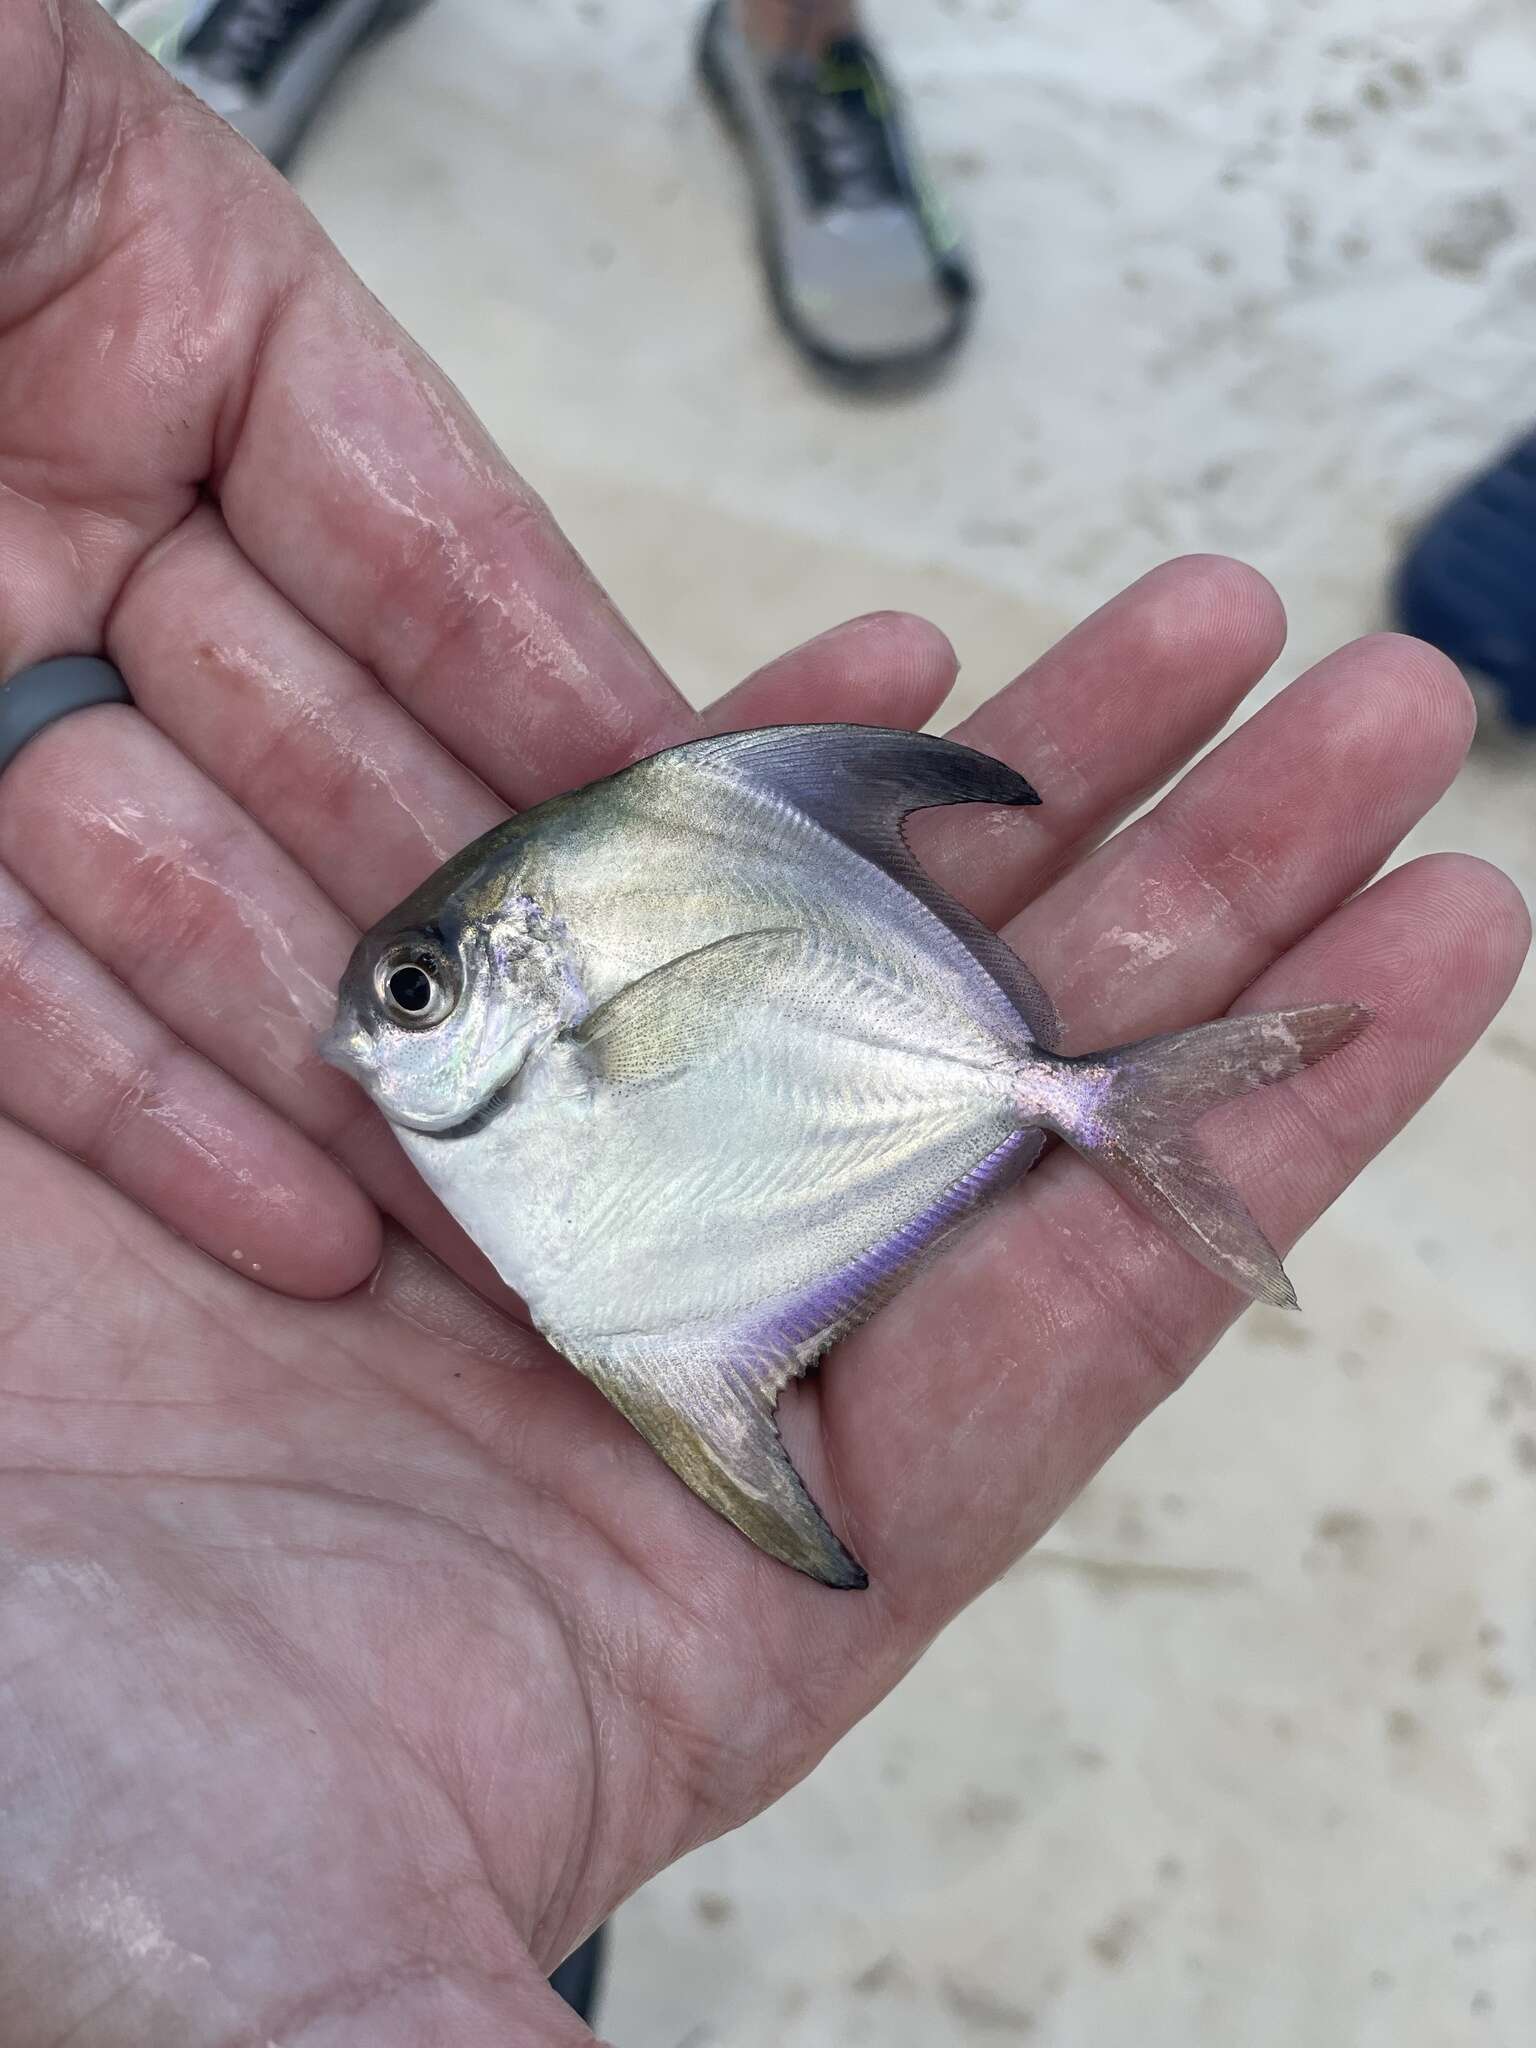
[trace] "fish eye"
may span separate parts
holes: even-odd
[[[395,1023],[418,1029],[442,1022],[456,1005],[456,994],[445,962],[431,952],[417,947],[394,951],[380,963],[376,979],[379,996],[386,1011]]]
[[[389,979],[389,995],[396,1008],[414,1014],[424,1011],[430,1006],[434,990],[432,981],[424,970],[412,963],[395,969]]]

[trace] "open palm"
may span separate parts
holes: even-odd
[[[543,1973],[652,1870],[772,1801],[896,1680],[940,1625],[1037,1537],[1119,1440],[1190,1369],[1241,1305],[1069,1156],[1055,1153],[785,1404],[785,1436],[812,1490],[872,1572],[867,1595],[834,1595],[763,1559],[687,1494],[589,1386],[550,1353],[418,1183],[365,1101],[312,1052],[355,933],[500,814],[700,729],[450,389],[359,287],[283,185],[123,40],[89,0],[13,0],[0,27],[0,668],[104,645],[140,707],[75,715],[29,746],[0,787],[0,1558],[6,1843],[0,1973],[8,2045],[567,2043],[590,2036],[542,1987]],[[1475,861],[1428,859],[1362,886],[1455,771],[1472,719],[1456,674],[1426,648],[1386,638],[1348,647],[1293,686],[1116,838],[1107,830],[1205,741],[1278,651],[1282,620],[1263,581],[1230,562],[1184,561],[1145,578],[969,719],[962,735],[1024,768],[1046,801],[1027,815],[924,820],[924,857],[1036,968],[1079,1050],[1244,1007],[1350,997],[1377,1012],[1364,1038],[1303,1080],[1213,1119],[1211,1144],[1276,1242],[1291,1241],[1418,1106],[1490,1020],[1519,965],[1527,925],[1511,886]],[[883,616],[840,628],[750,677],[708,715],[717,727],[810,716],[921,724],[953,680],[950,650],[919,621]]]

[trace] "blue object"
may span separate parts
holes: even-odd
[[[1512,723],[1536,731],[1536,433],[1531,433],[1455,495],[1427,522],[1400,565],[1395,584],[1395,609],[1403,628],[1438,647],[1459,663],[1482,674],[1500,691]]]
[[[549,1980],[551,1987],[581,2018],[590,2022],[594,2019],[598,1993],[600,1988],[606,1947],[606,1924],[600,1927],[557,1968]]]
[[[105,704],[126,704],[132,701],[122,677],[113,665],[95,656],[68,655],[41,662],[24,669],[0,687],[0,772],[4,769],[28,741],[47,726],[77,710]]]

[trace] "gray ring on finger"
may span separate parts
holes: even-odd
[[[0,774],[30,740],[49,725],[75,711],[107,704],[132,704],[131,695],[118,668],[99,656],[67,655],[30,665],[0,687]]]

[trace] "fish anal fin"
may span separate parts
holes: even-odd
[[[773,1410],[786,1383],[804,1374],[828,1348],[866,1320],[987,1194],[1029,1170],[1044,1144],[1043,1132],[1020,1128],[908,1224],[845,1269],[757,1314],[736,1339],[692,1346],[685,1337],[623,1337],[593,1345],[561,1344],[560,1348],[602,1391],[690,1488],[765,1553],[832,1587],[860,1588],[868,1583],[863,1569],[834,1535],[805,1489],[782,1444]]]
[[[775,1398],[794,1365],[767,1359],[739,1364],[642,1342],[590,1352],[573,1347],[567,1353],[697,1496],[765,1553],[829,1587],[856,1590],[868,1585],[867,1573],[829,1528],[787,1456],[774,1415]]]

